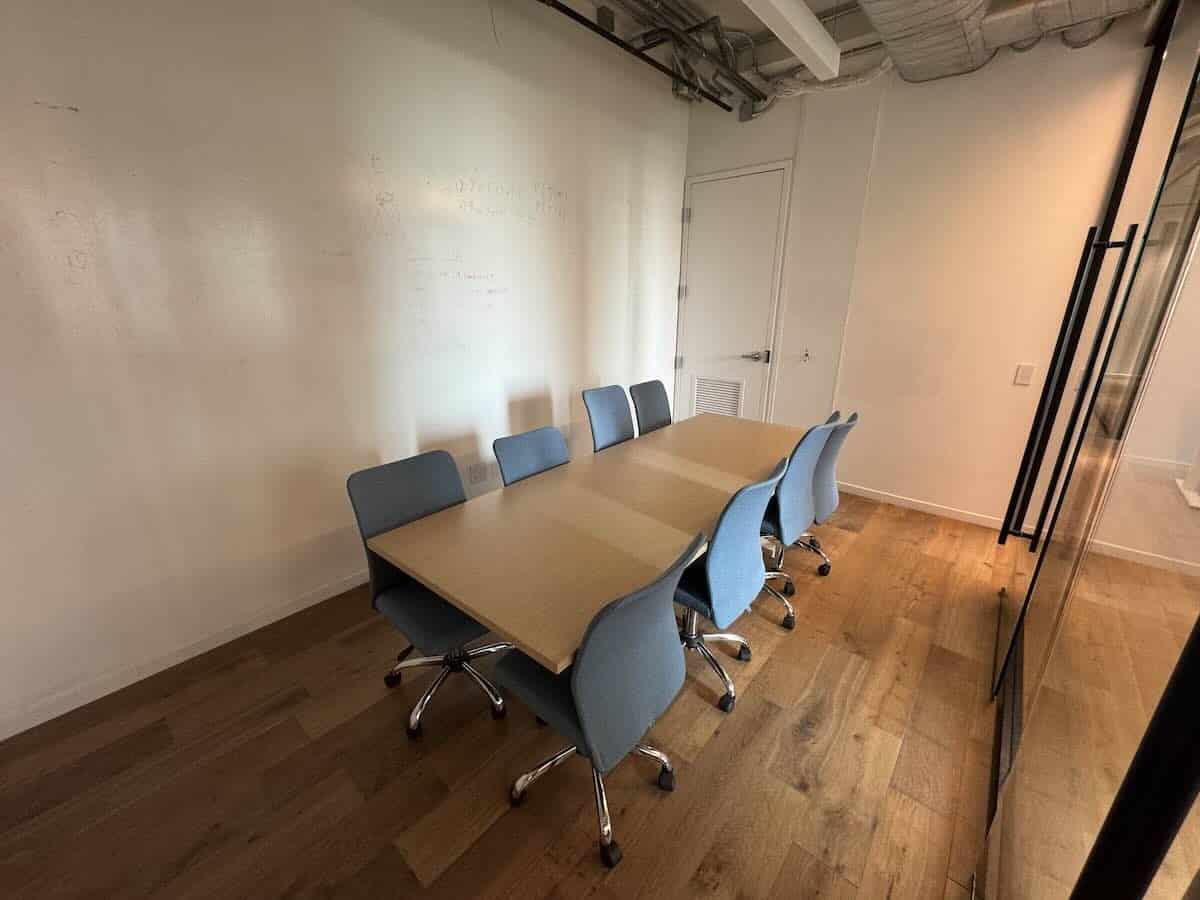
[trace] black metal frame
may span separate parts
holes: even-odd
[[[732,111],[732,107],[713,94],[694,82],[686,78],[633,45],[627,42],[558,0],[537,0],[542,4],[561,13],[589,30],[671,78],[674,82],[683,85],[709,102],[728,112]]]
[[[1053,413],[1046,415],[1049,409],[1057,411],[1066,380],[1058,371],[1066,358],[1064,347],[1077,315],[1081,293],[1080,289],[1096,247],[1098,226],[1091,226],[1087,233],[1058,335],[1029,434],[998,540],[999,544],[1005,544],[1009,535],[1028,537],[1020,528],[1025,519],[1036,483],[1036,477],[1030,477],[1039,470],[1050,435]]]
[[[1127,134],[1123,152],[1114,175],[1104,213],[1099,224],[1089,230],[1054,352],[1015,481],[1005,518],[1001,526],[998,542],[1004,544],[1011,535],[1031,540],[1030,552],[1035,552],[1034,533],[1021,531],[1067,383],[1101,271],[1105,251],[1112,246],[1111,238],[1161,69],[1166,46],[1180,1],[1172,0],[1146,44],[1153,48]],[[1052,491],[1047,491],[1039,518],[1044,519],[1046,509],[1052,501]]]
[[[1071,364],[1077,351],[1106,251],[1121,244],[1110,240],[1113,221],[1118,213],[1162,65],[1165,52],[1180,5],[1179,0],[1171,0],[1146,44],[1153,47],[1101,224],[1089,229],[1076,274],[1074,286],[1039,403],[997,543],[1004,544],[1010,535],[1029,539],[1031,552],[1042,551],[1029,582],[1021,607],[1009,636],[1002,664],[994,674],[992,693],[996,697],[1012,659],[1014,638],[1024,625],[1029,604],[1035,590],[1045,556],[1042,532],[1021,530],[1043,461],[1045,452],[1071,373]],[[1055,504],[1054,483],[1046,492],[1038,520],[1044,523],[1051,504],[1056,506],[1044,535],[1045,543],[1051,539],[1078,452],[1077,448],[1066,471],[1066,479]],[[1073,440],[1069,431],[1064,434],[1059,458]],[[1171,148],[1172,154],[1179,141],[1182,115]],[[1093,371],[1083,372],[1083,386],[1091,382]],[[1141,261],[1141,251],[1132,273],[1135,278]],[[1097,342],[1104,338],[1102,329],[1096,336]],[[1120,279],[1113,279],[1114,288],[1120,284]]]
[[[1102,897],[1141,898],[1151,884],[1178,831],[1192,809],[1200,788],[1200,717],[1196,713],[1196,699],[1200,694],[1200,619],[1193,628],[1072,891],[1072,900]]]
[[[1109,324],[1123,280],[1129,257],[1138,228],[1135,223],[1128,227],[1124,240],[1120,242],[1109,242],[1104,249],[1120,246],[1121,252],[1092,346],[1083,370],[1083,382],[1072,406],[1064,435],[1046,490],[1046,496],[1030,539],[1030,552],[1037,550],[1045,527],[1051,500],[1054,496],[1065,464],[1071,435],[1074,435],[1080,420],[1087,385],[1094,376],[1105,371],[1113,348],[1113,339],[1109,338],[1102,366],[1097,371],[1096,363],[1109,330]],[[1086,416],[1071,462],[1071,471],[1073,471],[1083,440],[1086,424],[1090,419],[1101,385],[1098,376]],[[1056,502],[1054,517],[1051,521],[1051,533],[1065,496],[1069,476]],[[1123,303],[1112,334],[1119,328],[1125,307]]]

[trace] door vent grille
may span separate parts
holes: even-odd
[[[709,413],[730,416],[741,416],[744,382],[732,380],[706,377],[695,377],[694,410],[696,414]]]

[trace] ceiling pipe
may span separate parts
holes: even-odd
[[[558,0],[537,0],[542,4],[561,13],[609,42],[668,76],[675,82],[686,86],[697,95],[726,111],[732,112],[732,107],[698,84],[683,77],[675,71],[614,34],[607,31],[583,15]]]
[[[757,101],[765,100],[767,95],[755,85],[743,77],[732,67],[726,63],[721,54],[712,53],[688,33],[674,28],[661,28],[650,31],[643,36],[644,42],[643,47],[652,47],[662,43],[663,39],[672,41],[677,46],[707,61],[729,82],[748,98]]]

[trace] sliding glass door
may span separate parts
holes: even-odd
[[[1027,689],[1017,691],[1026,705],[1098,513],[1135,400],[1139,395],[1167,312],[1186,267],[1196,216],[1197,185],[1200,181],[1200,117],[1193,105],[1200,30],[1200,9],[1184,4],[1164,15],[1152,49],[1145,82],[1103,219],[1084,237],[1074,284],[999,540],[1024,539],[1039,556],[1024,597],[1008,596],[1002,600],[997,650],[996,691],[1005,675],[1028,675]],[[1019,648],[1026,672],[1010,672]],[[1014,641],[1020,630],[1024,646]]]

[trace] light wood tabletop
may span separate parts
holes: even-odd
[[[727,500],[743,485],[766,477],[803,436],[803,429],[714,415],[699,415],[474,499],[369,539],[368,547],[557,674],[568,667],[590,621],[604,605],[650,582],[676,559],[697,531],[710,535]]]

